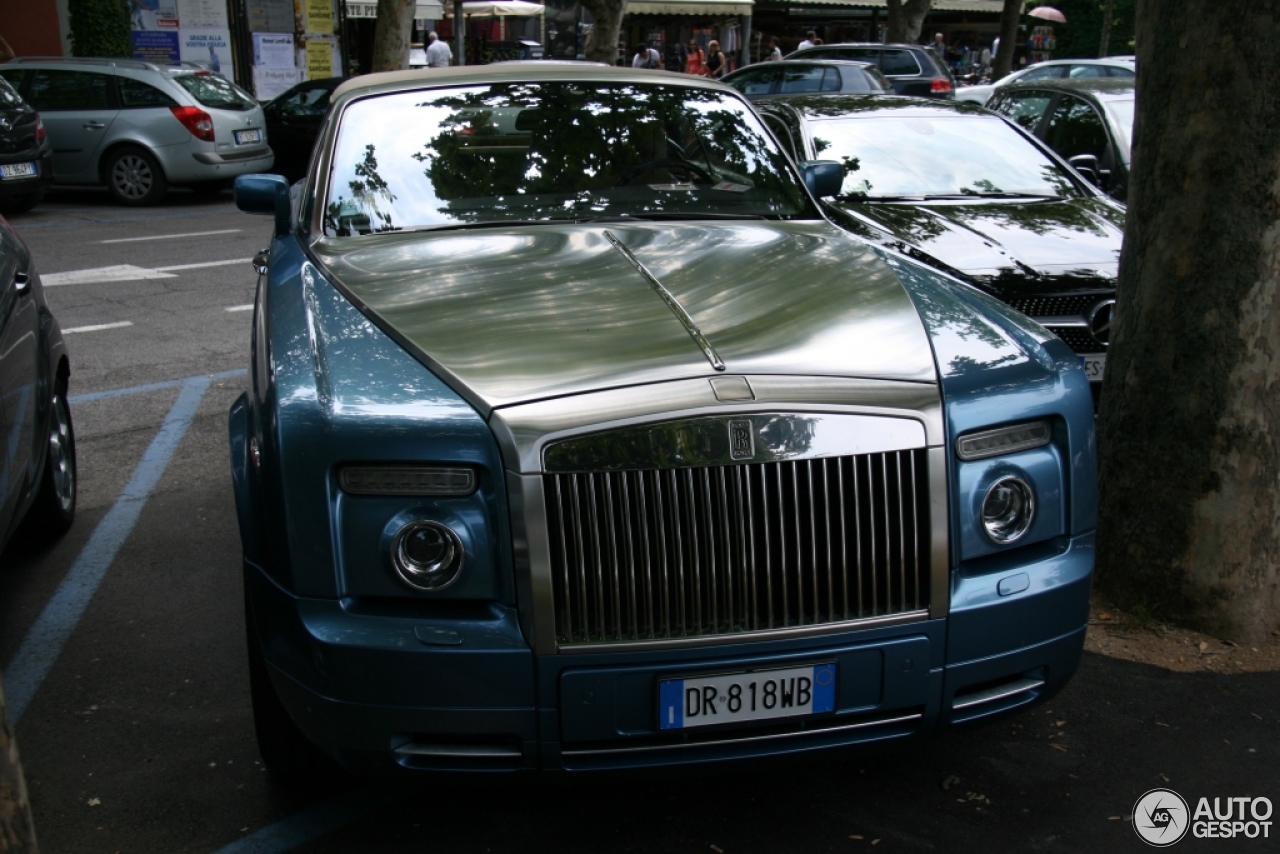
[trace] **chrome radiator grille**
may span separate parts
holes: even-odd
[[[917,611],[929,606],[929,531],[926,451],[913,450],[807,460],[635,471],[544,474],[558,641],[562,644],[609,643],[688,638],[804,627]]]

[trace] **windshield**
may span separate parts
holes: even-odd
[[[249,94],[223,77],[207,72],[196,72],[188,74],[176,74],[172,78],[188,92],[204,107],[242,111],[248,111],[259,105]]]
[[[751,110],[738,99],[719,92],[673,85],[552,82],[514,83],[396,93],[355,101],[344,110],[337,138],[325,210],[325,233],[331,236],[504,222],[581,220],[615,217],[680,218],[722,217],[818,218],[787,160]]]
[[[1123,145],[1124,160],[1128,162],[1132,146],[1132,133],[1135,111],[1135,99],[1124,99],[1122,100],[1110,100],[1104,101],[1105,107],[1111,115],[1115,128],[1119,131]]]
[[[855,117],[814,120],[807,124],[818,158],[838,160],[846,166],[841,195],[871,198],[1003,195],[1038,196],[1073,196],[1078,194],[1068,175],[999,117],[979,115],[918,116],[896,115],[889,110]]]

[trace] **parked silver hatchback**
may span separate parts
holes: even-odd
[[[198,192],[215,193],[228,187],[237,175],[269,171],[274,162],[260,105],[249,94],[230,81],[190,62],[166,65],[131,59],[55,58],[22,57],[0,65],[0,74],[40,113],[54,148],[55,185],[105,185],[120,204],[142,205],[159,203],[171,185],[186,186]]]

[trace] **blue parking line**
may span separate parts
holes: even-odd
[[[379,807],[392,806],[401,803],[403,799],[374,788],[346,793],[265,827],[235,842],[218,849],[214,854],[276,854],[290,850],[345,826],[363,817]]]
[[[123,388],[82,394],[70,397],[68,402],[75,404],[129,395],[179,387],[191,379],[166,381]],[[233,378],[245,374],[247,369],[237,369],[208,375],[207,379],[214,381]]]
[[[23,640],[16,654],[3,671],[11,725],[16,726],[70,637],[121,547],[135,526],[143,508],[191,424],[212,377],[197,377],[182,382],[178,398],[115,503],[98,524],[69,571]]]

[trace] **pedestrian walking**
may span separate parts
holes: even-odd
[[[649,47],[643,43],[637,46],[632,63],[633,68],[651,69],[655,70],[660,68],[661,64],[661,58],[657,50]]]
[[[685,73],[697,76],[710,76],[706,63],[706,55],[700,48],[696,40],[690,40],[686,54]]]
[[[442,68],[447,67],[451,64],[453,57],[452,51],[447,43],[439,39],[437,33],[433,32],[428,33],[428,45],[426,49],[427,68]]]
[[[780,49],[780,41],[778,37],[774,36],[770,38],[770,49],[765,61],[779,61],[784,58]]]
[[[727,58],[721,50],[718,40],[711,40],[708,44],[708,49],[705,62],[708,76],[718,79],[724,76],[727,72],[728,68]]]

